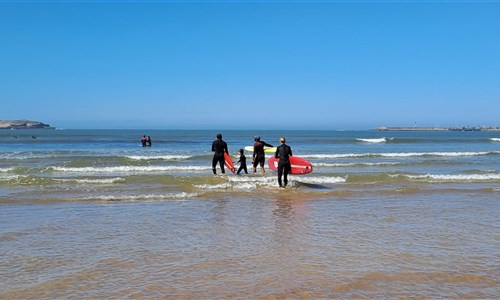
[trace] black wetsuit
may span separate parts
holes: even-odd
[[[261,167],[263,167],[265,162],[265,153],[264,148],[265,146],[269,147],[273,147],[274,146],[263,141],[258,141],[254,143],[253,163],[253,164],[254,169],[259,163]]]
[[[246,175],[247,174],[248,174],[246,162],[246,157],[243,153],[242,155],[241,153],[239,161],[236,163],[240,163],[240,166],[237,172],[237,174],[240,174],[241,171],[244,170]]]
[[[278,182],[280,187],[286,187],[288,181],[287,177],[290,171],[291,167],[289,156],[292,156],[292,152],[291,148],[287,145],[283,143],[282,145],[278,146],[276,151],[275,154],[275,158],[279,158],[278,169]],[[283,186],[282,182],[282,175],[284,180],[283,182],[284,184]]]
[[[214,174],[216,174],[216,167],[217,163],[219,163],[221,170],[222,174],[225,174],[224,161],[225,163],[224,152],[229,154],[228,150],[227,143],[221,139],[218,139],[213,142],[212,147],[212,151],[215,152],[213,157],[212,164],[212,169]]]

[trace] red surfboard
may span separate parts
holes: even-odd
[[[224,152],[225,164],[226,167],[233,173],[235,173],[235,168],[232,160],[228,154]]]
[[[311,173],[313,170],[312,164],[308,161],[302,158],[294,156],[290,156],[289,158],[291,165],[291,170],[289,174],[297,175],[301,175]],[[276,171],[277,172],[279,159],[274,157],[270,157],[268,160],[268,165],[271,170]]]

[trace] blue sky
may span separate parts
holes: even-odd
[[[366,129],[380,126],[453,126],[500,125],[500,1],[367,1],[267,2],[245,1],[185,2],[177,1],[121,2],[117,1],[43,2],[30,1],[22,2],[0,1],[0,119],[30,119],[45,122],[60,128],[161,129]]]

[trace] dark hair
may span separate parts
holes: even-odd
[[[239,153],[244,153],[244,149],[239,149]]]
[[[216,135],[217,139],[222,139],[222,135],[219,133],[218,135],[217,133],[217,137]]]
[[[254,141],[260,141],[260,137],[258,136],[254,136]]]

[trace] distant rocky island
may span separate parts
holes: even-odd
[[[55,129],[55,127],[53,127],[48,124],[43,123],[38,121],[27,120],[23,119],[24,120],[0,120],[0,129]]]

